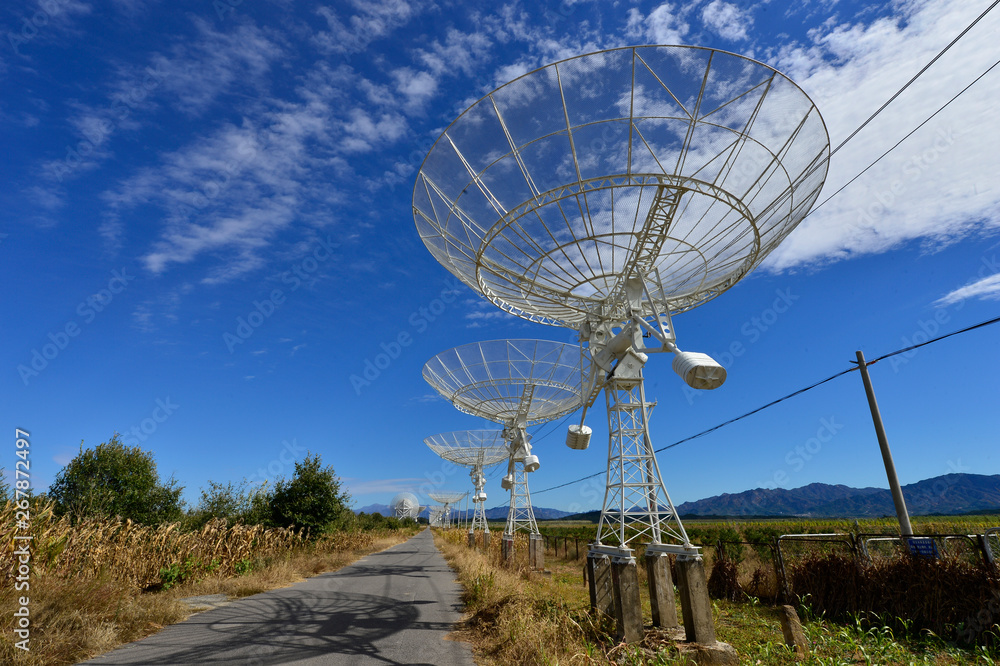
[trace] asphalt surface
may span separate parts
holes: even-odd
[[[460,588],[452,571],[434,545],[430,531],[426,529],[407,541],[334,572],[320,575],[294,585],[238,600],[221,607],[199,613],[154,635],[82,663],[90,665],[106,664],[179,665],[208,664],[430,664],[446,666],[474,666],[469,644],[445,639],[461,616]]]

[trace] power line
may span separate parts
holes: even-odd
[[[1000,3],[1000,0],[996,0],[946,46],[940,51],[916,74],[902,87],[885,102],[835,148],[831,152],[831,156],[836,153],[865,127],[882,111],[897,98],[915,81],[972,29],[975,25]]]
[[[931,120],[975,84],[1000,64],[1000,60],[998,60],[969,84],[923,121],[867,166],[819,204],[814,207],[808,214],[811,215],[854,182],[870,169]]]
[[[980,328],[1000,322],[1000,316],[965,328],[942,335],[914,345],[885,354],[867,362],[867,366],[890,357],[910,351],[953,336]]]
[[[746,418],[789,399],[795,397],[858,369],[856,360],[855,367],[851,367],[837,373],[745,413],[696,434],[655,450],[658,453],[711,433],[731,424]],[[933,338],[921,343],[913,345],[887,353],[867,362],[866,365],[871,365],[877,362],[896,355],[905,353],[947,338],[998,323],[1000,323],[1000,317],[997,317]],[[605,474],[605,470],[568,482],[533,492],[534,496],[540,494],[568,486]]]

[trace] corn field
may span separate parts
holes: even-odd
[[[0,511],[0,578],[2,585],[12,585],[18,560],[14,555],[14,535],[33,537],[31,543],[32,571],[63,576],[95,576],[103,574],[128,585],[143,589],[153,587],[161,582],[161,569],[180,565],[230,576],[246,570],[253,562],[280,556],[305,545],[305,535],[300,531],[251,525],[228,525],[225,520],[213,520],[197,531],[182,532],[178,523],[149,527],[126,520],[88,519],[72,524],[68,517],[56,518],[53,512],[53,504],[36,501],[31,508],[30,525],[27,532],[16,527],[14,502],[8,502]],[[350,538],[339,534],[331,540]]]

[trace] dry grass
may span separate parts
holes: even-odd
[[[521,539],[516,545],[517,557],[515,567],[501,564],[499,534],[493,535],[490,549],[486,552],[468,549],[464,530],[435,530],[435,542],[456,571],[465,591],[463,598],[468,616],[462,623],[461,637],[472,642],[478,663],[488,665],[578,663],[604,663],[595,659],[602,653],[597,644],[605,633],[590,620],[588,591],[580,584],[582,568],[578,571],[576,565],[564,566],[550,577],[530,572],[526,568],[527,543]]]
[[[216,571],[226,576],[236,575],[238,567],[253,563],[254,558],[269,558],[302,546],[306,543],[302,533],[284,529],[266,529],[261,526],[229,525],[223,520],[213,520],[196,532],[182,532],[177,523],[148,527],[127,521],[85,520],[72,525],[68,517],[55,518],[52,503],[36,502],[31,508],[30,526],[27,532],[16,529],[14,502],[8,502],[0,511],[0,575],[3,580],[11,580],[16,566],[14,534],[31,536],[33,567],[51,574],[67,576],[100,577],[105,570],[117,581],[132,587],[145,588],[161,583],[161,568],[190,563],[194,573]]]
[[[490,665],[541,664],[633,664],[664,665],[681,663],[670,633],[653,630],[645,589],[644,567],[639,567],[646,635],[641,645],[616,645],[611,638],[611,622],[591,619],[587,590],[582,577],[583,562],[556,556],[549,550],[545,561],[551,577],[527,572],[522,566],[511,569],[502,564],[499,554],[499,534],[494,534],[489,552],[476,552],[467,548],[465,532],[435,532],[436,543],[456,571],[464,589],[467,614],[460,636],[473,644],[477,663]],[[899,636],[891,627],[856,623],[841,623],[807,613],[801,618],[813,654],[802,662],[784,645],[778,614],[773,607],[742,594],[743,601],[714,600],[713,611],[718,638],[736,648],[741,664],[775,665],[812,664],[827,666],[847,666],[857,664],[910,664],[931,666],[987,664],[1000,663],[996,652],[985,648],[963,649],[929,634],[913,641]],[[524,558],[525,547],[519,546],[519,557]],[[754,566],[770,566],[757,561]]]
[[[182,533],[175,524],[152,528],[126,522],[86,521],[74,526],[53,517],[50,504],[33,507],[30,533],[33,537],[29,591],[14,590],[15,543],[14,512],[10,502],[0,514],[0,663],[35,665],[69,664],[101,654],[122,644],[152,634],[164,626],[184,619],[191,611],[179,599],[197,595],[223,593],[237,598],[292,584],[307,577],[338,568],[409,538],[416,531],[337,533],[310,545],[290,530],[270,530],[255,526],[228,526],[219,520],[194,533]],[[30,597],[30,653],[14,647],[14,614],[21,596]],[[200,564],[188,567],[190,576],[167,589],[160,589],[161,569],[187,562]]]

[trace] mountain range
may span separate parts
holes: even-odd
[[[536,520],[549,520],[558,519],[570,515],[570,512],[549,508],[532,506]],[[394,515],[389,505],[375,503],[357,509],[355,513],[379,513],[386,516]],[[485,511],[487,521],[506,520],[509,510],[509,506],[490,508]],[[463,516],[464,510],[452,509],[453,520]],[[420,513],[420,517],[427,518],[428,512],[426,509]],[[471,508],[468,513],[471,520],[472,514]]]
[[[896,515],[890,490],[870,487],[858,488],[837,484],[814,483],[798,488],[755,489],[733,494],[728,493],[677,505],[677,513],[683,517],[776,517],[866,518]],[[910,515],[946,515],[976,513],[1000,513],[1000,475],[953,473],[901,486]],[[533,507],[537,520],[549,520],[565,518],[598,521],[600,510],[575,515],[556,509]],[[382,504],[371,504],[357,511],[393,515],[390,506]],[[487,520],[503,520],[507,516],[508,506],[487,509]],[[461,511],[454,511],[452,515],[460,515]],[[420,516],[427,517],[426,509]]]
[[[878,488],[853,488],[845,485],[813,484],[793,489],[756,489],[734,494],[724,494],[678,505],[677,512],[682,516],[780,516],[865,518],[896,515],[890,490]],[[988,512],[993,511],[1000,513],[1000,476],[958,473],[945,475],[902,486],[902,492],[910,515],[941,515]]]

